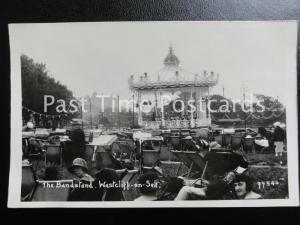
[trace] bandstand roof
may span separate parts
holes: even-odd
[[[129,79],[129,83],[130,89],[135,90],[160,89],[182,87],[208,87],[213,86],[217,84],[219,75],[214,73],[213,71],[209,73],[207,71],[203,71],[202,74],[194,73],[188,71],[179,66],[180,61],[174,53],[173,48],[170,46],[168,54],[164,60],[164,67],[156,73],[148,75],[149,74],[145,73],[137,79],[132,75]]]

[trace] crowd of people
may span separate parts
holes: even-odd
[[[231,171],[226,171],[222,174],[218,174],[207,180],[200,178],[201,185],[196,185],[196,183],[192,183],[184,177],[170,177],[166,180],[162,179],[161,174],[154,170],[138,174],[135,187],[138,193],[138,197],[133,201],[145,201],[176,200],[174,201],[200,199],[204,200],[223,199],[258,199],[262,197],[253,191],[253,182],[247,172],[247,165],[245,166],[240,163],[235,166]],[[121,182],[120,176],[115,169],[109,168],[102,168],[96,172],[90,173],[87,162],[83,158],[83,150],[85,146],[84,134],[82,130],[77,129],[69,137],[74,144],[72,146],[73,151],[69,158],[65,156],[65,160],[72,162],[68,170],[78,182],[89,184],[93,187],[85,189],[79,188],[71,188],[67,201],[120,201],[124,200],[124,191],[122,187],[117,185],[113,185]],[[274,125],[274,129],[273,133],[268,132],[265,128],[260,127],[255,137],[246,134],[243,138],[254,138],[254,143],[261,152],[268,151],[265,149],[274,149],[276,156],[282,155],[285,150],[286,134],[284,128],[281,123],[277,122]],[[188,135],[181,139],[181,150],[186,151],[200,151],[204,149],[217,149],[222,147],[215,141],[213,136],[208,135],[207,138],[200,137],[194,138]],[[135,151],[137,154],[139,160],[138,149],[147,149],[148,150],[154,149],[153,143],[150,141],[143,143],[141,147],[137,141]],[[46,177],[50,180],[55,180],[58,172],[47,167],[46,172]],[[33,128],[30,122],[24,129],[25,131]],[[33,141],[31,147],[37,148],[41,146]],[[242,172],[238,172],[240,167],[245,167]],[[26,160],[27,155],[23,155]]]
[[[155,201],[172,200],[176,201],[189,200],[210,200],[233,199],[260,199],[263,197],[253,191],[253,182],[245,170],[240,174],[237,169],[229,172],[224,175],[209,181],[207,180],[201,179],[201,187],[195,185],[189,180],[182,177],[173,177],[166,181],[161,178],[159,173],[154,170],[138,175],[135,187],[138,193],[138,197],[133,200],[136,201]],[[120,178],[114,169],[105,168],[97,172],[94,179],[88,172],[87,164],[85,160],[80,158],[75,158],[69,170],[80,183],[86,183],[91,184],[93,188],[83,189],[79,187],[71,189],[68,199],[68,201],[124,201],[124,189],[117,184],[122,184]]]

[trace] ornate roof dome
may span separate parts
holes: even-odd
[[[167,66],[178,66],[180,62],[176,55],[174,54],[172,46],[169,47],[169,52],[165,59],[164,60],[164,64]]]
[[[214,86],[218,81],[218,74],[216,77],[213,71],[208,76],[207,71],[203,71],[202,76],[196,73],[188,72],[190,71],[185,70],[179,66],[180,61],[174,53],[172,46],[170,46],[168,55],[164,58],[164,67],[156,73],[148,75],[146,72],[143,76],[140,76],[138,80],[135,80],[133,75],[129,78],[128,82],[131,89],[137,89],[135,90],[142,89],[161,89],[173,87],[208,86]]]

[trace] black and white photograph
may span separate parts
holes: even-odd
[[[13,208],[42,207],[242,207],[265,206],[299,206],[298,161],[297,94],[297,21],[249,21],[179,22],[165,22],[86,22],[9,24],[11,60],[11,150],[8,206]]]

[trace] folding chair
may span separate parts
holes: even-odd
[[[211,149],[211,151],[206,154],[205,159],[208,163],[207,172],[211,175],[223,175],[226,173],[235,169],[239,166],[245,168],[249,167],[248,166],[248,161],[241,155],[237,153],[230,151],[227,150],[229,149]]]
[[[38,181],[37,187],[33,196],[32,201],[67,201],[70,191],[71,187],[70,189],[71,184],[75,181],[71,180],[56,180],[54,181]]]
[[[152,143],[154,150],[160,150],[162,145],[162,141],[158,140],[152,140]]]
[[[22,148],[23,158],[28,158],[29,156],[29,142],[28,138],[22,138]]]
[[[253,152],[254,146],[254,138],[244,138],[243,143],[243,150],[246,152]]]
[[[187,136],[190,136],[190,130],[186,129],[182,129],[180,132],[180,137],[183,138]]]
[[[167,132],[163,133],[162,132],[162,136],[164,140],[163,143],[164,145],[168,145],[170,143],[171,137],[171,133]]]
[[[224,144],[223,139],[223,135],[221,134],[217,135],[216,136],[215,134],[214,139],[219,145],[224,146],[223,142]]]
[[[178,136],[179,138],[180,134],[180,130],[176,129],[172,129],[174,130],[171,130],[171,135],[169,136]]]
[[[119,148],[113,148],[112,146],[112,150],[113,149],[117,149],[117,152],[115,153],[119,153],[120,157],[120,159],[127,159],[132,160],[133,154],[133,149],[129,144],[127,141],[119,141],[114,145],[118,145]],[[115,152],[113,150],[111,151]]]
[[[182,162],[189,168],[188,173],[184,175],[188,175],[186,176],[189,177],[192,171],[201,172],[202,172],[205,166],[204,154],[202,153],[195,152],[181,151],[172,151],[173,154]],[[180,165],[177,171],[177,175],[181,166],[181,165]]]
[[[158,150],[143,150],[142,153],[142,168],[144,168],[149,169],[159,165],[160,159],[160,151]]]
[[[171,144],[173,147],[173,149],[178,150],[180,150],[181,147],[180,138],[179,136],[171,136]]]
[[[224,137],[224,147],[226,147],[230,145],[231,143],[231,134],[225,134]]]
[[[32,167],[33,166],[22,166],[22,174],[21,193],[21,200],[24,201],[31,201],[33,194],[35,191],[37,184],[36,180],[37,180],[36,176]]]
[[[190,130],[190,136],[194,139],[198,136],[196,130]]]
[[[242,144],[242,136],[240,136],[232,135],[231,138],[231,148],[234,150],[239,150],[241,148]]]
[[[62,150],[60,146],[58,145],[50,145],[46,146],[45,163],[45,168],[50,167],[61,167],[62,165]]]

